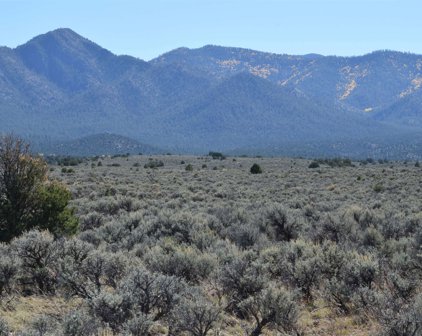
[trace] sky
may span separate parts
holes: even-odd
[[[277,53],[294,54],[320,53],[318,54],[348,56],[365,54],[376,50],[387,49],[422,54],[422,0],[210,0],[40,0],[0,0],[0,46],[16,47],[37,35],[59,28],[70,28],[114,53],[131,55],[145,60],[149,60],[175,48],[182,47],[197,48],[208,44],[246,48]]]

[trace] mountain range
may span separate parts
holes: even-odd
[[[117,135],[132,138],[136,144],[129,144],[127,148],[146,149],[152,153],[157,148],[172,152],[201,153],[216,150],[232,153],[279,155],[372,157],[410,159],[422,157],[422,55],[389,51],[377,51],[367,55],[355,57],[341,57],[312,54],[300,56],[274,54],[245,49],[215,46],[211,45],[196,49],[180,48],[162,55],[148,62],[126,55],[118,56],[69,29],[58,29],[39,36],[16,48],[0,47],[0,133],[13,132],[28,138],[44,151],[82,153],[85,147],[90,154],[100,141],[116,144]]]

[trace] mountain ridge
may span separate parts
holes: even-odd
[[[157,147],[188,152],[205,152],[210,149],[231,150],[247,146],[258,148],[280,148],[289,143],[317,143],[349,141],[354,144],[348,152],[362,153],[369,143],[395,149],[395,137],[397,143],[413,134],[416,142],[422,132],[422,55],[381,50],[361,56],[348,57],[324,56],[316,54],[298,55],[275,54],[248,49],[207,45],[197,49],[178,48],[147,62],[131,56],[115,54],[67,28],[61,28],[36,37],[13,49],[5,47],[0,48],[0,132],[13,132],[24,135],[42,136],[47,135],[60,142],[106,132],[123,135]],[[415,149],[408,153],[393,149],[390,156],[415,156]]]
[[[109,155],[122,154],[162,154],[163,150],[150,145],[141,143],[131,138],[115,134],[107,133],[101,133],[63,142],[55,142],[51,143],[39,141],[40,142],[35,143],[35,149],[46,155],[59,155],[82,156]]]

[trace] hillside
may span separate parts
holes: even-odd
[[[149,145],[140,143],[134,139],[114,134],[97,134],[88,136],[72,140],[60,142],[53,142],[41,141],[35,142],[35,149],[47,155],[57,154],[75,156],[88,156],[116,154],[154,154],[161,153],[164,151]]]
[[[374,115],[374,119],[380,120],[387,121],[393,124],[407,124],[411,126],[422,127],[421,109],[422,107],[422,91],[418,89],[416,92],[410,93],[406,96],[385,109],[381,110]],[[422,85],[422,79],[421,82]]]
[[[358,57],[328,57],[312,54],[302,56],[280,55],[244,49],[209,46],[197,49],[179,48],[148,62],[129,56],[118,56],[69,29],[59,29],[36,37],[15,49],[0,47],[0,133],[13,132],[29,138],[48,137],[52,143],[63,143],[95,134],[111,133],[129,137],[143,143],[177,152],[202,153],[212,149],[225,151],[258,149],[276,156],[286,152],[281,148],[297,148],[289,151],[289,155],[302,155],[308,148],[317,147],[323,154],[365,156],[375,153],[367,148],[380,148],[375,154],[393,158],[408,158],[419,157],[418,147],[422,142],[422,113],[421,100],[422,56],[388,51],[382,51]],[[342,147],[346,143],[347,150],[335,150]]]
[[[198,72],[217,79],[226,78],[240,72],[247,72],[266,79],[283,87],[293,88],[312,98],[338,104],[345,108],[355,111],[374,111],[386,107],[395,102],[420,89],[422,81],[422,56],[391,51],[378,51],[367,55],[356,57],[340,57],[330,56],[326,57],[314,54],[299,56],[274,54],[245,49],[214,46],[207,46],[197,49],[180,48],[163,55],[151,61],[152,64],[175,64],[183,66],[193,72]]]

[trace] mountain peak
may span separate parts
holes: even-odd
[[[73,90],[80,90],[86,88],[87,84],[90,80],[97,81],[96,79],[101,72],[102,65],[114,55],[110,52],[91,41],[85,38],[68,28],[60,28],[35,37],[26,43],[16,48],[15,51],[27,68],[39,74],[53,82],[60,87],[69,88]]]
[[[59,41],[67,43],[71,42],[88,42],[94,45],[96,45],[95,43],[86,38],[69,28],[58,28],[40,36],[41,37],[52,37]]]
[[[65,28],[58,28],[46,33],[47,34],[52,34],[66,36],[72,36],[80,38],[84,38],[83,37],[71,29],[69,28],[63,27]]]
[[[30,47],[34,47],[46,49],[59,48],[68,50],[73,49],[88,49],[86,48],[95,49],[99,49],[106,50],[99,46],[95,43],[77,33],[69,28],[59,28],[46,33],[36,36],[26,43],[22,45],[17,47],[17,50],[21,50]]]

